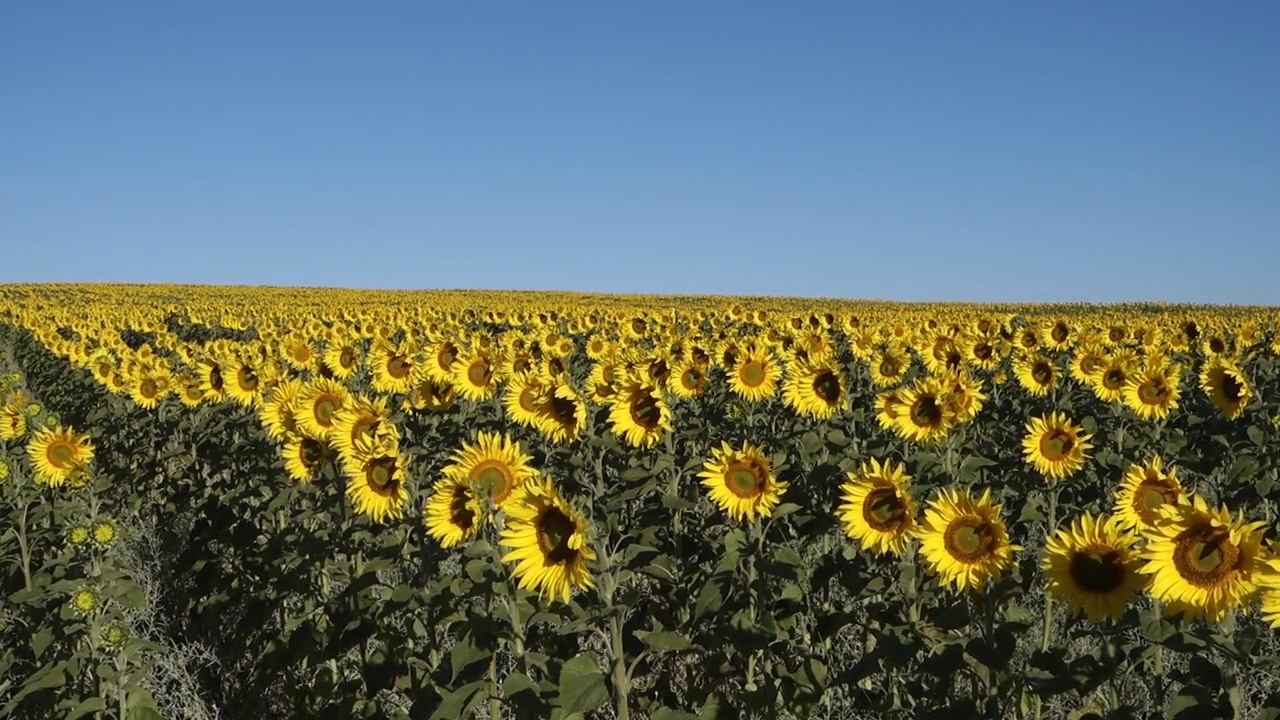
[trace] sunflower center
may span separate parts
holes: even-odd
[[[757,463],[749,461],[735,461],[729,465],[724,474],[726,487],[737,497],[745,499],[752,499],[760,496],[764,491],[766,477],[763,468]]]
[[[317,422],[324,427],[330,427],[333,423],[334,415],[337,409],[337,400],[332,396],[327,394],[318,397],[313,406],[314,415]]]
[[[893,488],[878,488],[868,493],[862,505],[862,515],[865,522],[877,532],[891,532],[896,530],[907,520],[906,505]]]
[[[304,363],[311,358],[311,352],[309,346],[300,344],[292,346],[292,357],[297,362]]]
[[[482,387],[487,386],[492,376],[491,369],[487,361],[483,360],[476,360],[468,367],[467,374],[468,381],[475,386]]]
[[[824,370],[815,377],[812,383],[812,388],[816,396],[823,401],[827,403],[834,403],[838,401],[841,395],[841,390],[839,380],[833,372]]]
[[[518,400],[520,408],[527,412],[536,412],[538,405],[537,401],[539,392],[536,387],[526,387],[521,390]]]
[[[343,348],[339,357],[339,363],[344,369],[353,367],[356,361],[355,354],[353,350],[349,348]]]
[[[1057,322],[1054,326],[1050,334],[1051,338],[1057,343],[1064,343],[1069,336],[1069,329],[1063,322]]]
[[[1036,383],[1042,385],[1047,385],[1053,380],[1053,371],[1051,366],[1047,362],[1039,361],[1033,365],[1031,376]]]
[[[1157,405],[1162,404],[1164,400],[1169,394],[1169,390],[1162,378],[1154,378],[1145,381],[1138,387],[1138,395],[1141,401],[1145,404]]]
[[[578,528],[571,518],[557,508],[552,507],[544,511],[537,524],[537,537],[540,549],[547,563],[560,564],[573,560],[578,552],[569,547],[569,540]]]
[[[615,365],[609,364],[611,365],[606,365],[601,368],[600,376],[604,384],[611,385],[615,382],[617,375],[617,369]]]
[[[1243,399],[1243,384],[1236,379],[1232,373],[1224,373],[1221,384],[1222,394],[1229,402],[1237,402]]]
[[[1119,552],[1111,548],[1095,547],[1072,553],[1069,564],[1069,573],[1076,586],[1090,594],[1105,595],[1118,590],[1123,584],[1125,577],[1125,569],[1123,559]]]
[[[447,344],[437,352],[437,362],[439,367],[446,371],[450,369],[456,357],[456,348],[451,344]]]
[[[388,375],[395,379],[400,380],[408,377],[411,371],[411,367],[405,356],[399,355],[391,357],[386,364],[386,368]]]
[[[68,470],[74,467],[77,448],[70,443],[64,440],[55,440],[49,446],[46,453],[49,463],[59,470]]]
[[[1101,363],[1100,359],[1096,356],[1092,355],[1086,355],[1080,360],[1079,367],[1086,374],[1092,374],[1098,369]]]
[[[212,389],[217,392],[221,392],[224,386],[224,380],[220,368],[215,365],[210,369],[209,376],[209,384]]]
[[[247,366],[242,366],[237,373],[237,379],[239,384],[244,390],[251,391],[256,390],[258,383],[257,373],[251,368]]]
[[[910,420],[917,426],[929,428],[941,426],[943,417],[942,411],[933,395],[925,394],[914,401],[909,411]]]
[[[570,399],[555,396],[551,398],[550,404],[551,414],[555,421],[563,425],[572,425],[576,423],[576,415],[578,407],[577,403]]]
[[[653,430],[659,426],[661,419],[661,410],[652,394],[648,392],[640,392],[633,395],[629,404],[630,417],[635,424],[647,430]]]
[[[978,516],[967,515],[954,519],[944,531],[944,546],[950,556],[961,563],[970,564],[976,563],[989,556],[997,541],[994,530],[990,523]]]
[[[373,439],[377,430],[381,423],[380,417],[369,415],[365,415],[358,418],[353,424],[351,428],[351,436],[352,440],[363,439]]]
[[[1069,456],[1077,443],[1072,434],[1060,429],[1056,429],[1046,433],[1040,438],[1040,450],[1042,455],[1051,462],[1060,462]]]
[[[1112,368],[1106,372],[1103,378],[1103,384],[1106,389],[1111,390],[1118,390],[1123,387],[1126,381],[1126,376],[1124,370],[1117,368]]]
[[[1109,330],[1108,335],[1111,342],[1120,342],[1124,340],[1126,336],[1126,332],[1124,328],[1114,327]]]
[[[1176,544],[1173,555],[1174,565],[1179,575],[1190,584],[1203,588],[1216,588],[1227,582],[1237,569],[1242,559],[1239,548],[1232,542],[1228,530],[1202,525],[1190,528],[1179,534],[1175,540]]]
[[[899,366],[897,362],[890,358],[883,358],[879,364],[879,370],[880,374],[886,377],[891,377],[896,376],[899,370]]]
[[[323,449],[320,443],[310,438],[303,438],[299,450],[299,456],[303,464],[309,468],[315,466],[320,463],[323,457]]]
[[[514,479],[509,469],[501,462],[494,460],[486,460],[476,466],[470,474],[469,480],[476,490],[492,498],[495,503],[500,504],[506,499],[514,486]]]
[[[991,358],[994,353],[994,348],[988,343],[984,342],[976,345],[973,351],[974,357],[981,361],[985,361]]]
[[[476,514],[470,506],[470,491],[464,486],[458,486],[454,491],[450,505],[450,523],[467,532],[474,527]]]
[[[1225,341],[1218,337],[1214,337],[1208,343],[1211,351],[1216,354],[1224,353],[1226,349]]]
[[[743,384],[750,388],[754,388],[759,387],[764,384],[766,377],[766,371],[764,366],[760,361],[753,360],[744,363],[739,369],[738,375]]]
[[[683,387],[688,390],[692,390],[697,388],[701,385],[702,377],[701,373],[695,368],[687,368],[681,375],[681,382]]]
[[[157,397],[159,393],[159,390],[156,383],[150,379],[144,379],[139,386],[139,392],[145,399],[153,399]]]
[[[1179,496],[1177,490],[1164,481],[1159,479],[1146,480],[1141,483],[1134,495],[1134,510],[1144,522],[1150,523],[1158,518],[1160,509],[1163,505],[1177,503]]]
[[[370,487],[379,494],[388,495],[394,493],[400,483],[395,477],[396,459],[389,457],[380,457],[369,462],[366,471],[366,479]]]

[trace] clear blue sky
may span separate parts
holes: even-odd
[[[230,283],[399,288],[471,287],[673,293],[715,293],[1000,301],[1139,300],[1280,304],[1280,2],[1253,2],[597,2],[120,2],[8,2],[0,14],[0,280]]]

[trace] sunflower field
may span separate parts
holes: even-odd
[[[0,285],[0,718],[505,718],[705,720],[739,718],[1280,718],[1280,309],[1238,307],[917,305],[830,300],[442,291],[404,292],[176,286]]]

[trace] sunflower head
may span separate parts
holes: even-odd
[[[1048,591],[1066,599],[1072,612],[1085,614],[1091,621],[1100,622],[1108,617],[1118,619],[1145,584],[1145,578],[1138,571],[1141,565],[1136,547],[1137,536],[1126,529],[1116,516],[1105,518],[1086,513],[1067,526],[1060,529],[1048,540],[1042,560],[1042,566],[1049,576]]]
[[[720,448],[713,449],[712,456],[704,465],[704,469],[699,475],[712,501],[728,514],[734,520],[750,519],[769,516],[787,487],[787,483],[778,480],[773,476],[771,460],[764,455],[762,447],[745,442],[741,448],[735,448],[724,442]]]
[[[979,588],[1011,566],[1014,552],[1022,548],[1011,544],[1005,525],[1000,516],[1002,506],[992,503],[989,489],[979,498],[962,491],[945,490],[927,506],[922,523],[915,531],[921,542],[920,551],[929,567],[946,583],[962,591]]]
[[[548,598],[569,602],[573,588],[589,588],[594,586],[588,565],[597,558],[589,543],[590,525],[578,511],[557,493],[550,479],[543,477],[526,483],[506,510],[506,518],[500,541],[508,550],[502,560],[515,565],[513,572],[521,587],[539,592]]]
[[[905,467],[889,461],[883,463],[873,458],[862,465],[858,472],[847,474],[848,481],[842,486],[844,504],[839,507],[838,514],[848,536],[858,541],[863,549],[878,554],[903,554],[915,528],[916,504],[909,490],[910,476],[905,475]]]
[[[1039,418],[1034,418],[1028,422],[1023,442],[1024,455],[1027,462],[1048,479],[1060,479],[1071,475],[1084,466],[1087,451],[1093,447],[1089,440],[1093,437],[1084,432],[1083,428],[1072,424],[1064,413],[1054,412]]]

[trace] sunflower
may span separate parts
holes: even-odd
[[[699,474],[711,500],[727,513],[734,520],[768,517],[787,488],[787,483],[778,480],[773,476],[771,460],[763,454],[763,447],[744,442],[742,449],[736,449],[723,441],[721,448],[712,448],[712,457],[705,462],[703,471]]]
[[[1211,623],[1218,623],[1229,613],[1251,601],[1258,591],[1257,581],[1264,567],[1262,546],[1264,522],[1246,522],[1242,515],[1233,519],[1225,506],[1211,510],[1198,495],[1192,501],[1162,507],[1158,521],[1144,532],[1147,545],[1142,554],[1144,564],[1140,571],[1151,576],[1151,594],[1165,603],[1178,603],[1186,615],[1201,617]]]
[[[408,499],[406,469],[408,458],[397,452],[393,445],[362,453],[358,457],[344,458],[344,468],[348,477],[346,493],[352,500],[357,512],[369,516],[374,522],[383,522],[389,519],[400,519]]]
[[[483,520],[483,511],[478,494],[472,484],[464,478],[445,475],[438,480],[429,499],[424,506],[424,521],[428,535],[437,539],[444,548],[454,547],[472,538]]]
[[[358,370],[362,360],[362,355],[359,347],[354,340],[342,339],[327,344],[322,361],[336,379],[345,380],[353,375]]]
[[[1179,383],[1181,372],[1180,365],[1152,362],[1140,372],[1129,377],[1126,382],[1124,390],[1124,403],[1142,418],[1146,420],[1164,419],[1177,406],[1180,395]]]
[[[86,469],[93,459],[94,449],[88,435],[77,435],[74,430],[58,426],[53,428],[43,428],[34,432],[27,449],[34,469],[36,481],[55,487],[60,486],[77,473]]]
[[[1280,629],[1280,547],[1273,543],[1271,549],[1266,555],[1266,560],[1259,569],[1257,580],[1261,590],[1259,598],[1260,611],[1264,621],[1268,623],[1273,629]]]
[[[506,509],[505,525],[499,543],[510,550],[503,557],[503,561],[515,564],[513,572],[521,588],[537,591],[549,600],[568,602],[574,588],[590,588],[595,586],[587,566],[597,558],[589,543],[590,526],[584,517],[557,494],[550,479],[544,477],[527,482]]]
[[[1229,420],[1235,420],[1241,415],[1253,394],[1252,387],[1239,366],[1235,363],[1224,358],[1215,358],[1205,362],[1199,377],[1200,386],[1220,412]]]
[[[746,400],[752,402],[764,400],[773,396],[777,393],[782,370],[769,351],[761,347],[744,349],[737,363],[729,373],[729,386],[734,393]]]
[[[546,401],[550,386],[536,375],[526,373],[513,376],[507,384],[503,394],[502,402],[508,418],[520,425],[533,428],[538,426],[540,409]]]
[[[351,397],[344,406],[333,414],[333,421],[329,438],[336,450],[344,457],[353,457],[373,447],[399,443],[400,431],[391,420],[386,398]]]
[[[10,441],[17,440],[25,435],[28,427],[26,415],[21,408],[6,404],[0,408],[0,440]]]
[[[553,442],[566,444],[575,441],[587,428],[587,414],[585,402],[571,386],[562,380],[557,380],[542,397],[542,402],[538,409],[536,428]]]
[[[1110,357],[1104,361],[1092,378],[1092,387],[1096,396],[1104,402],[1111,403],[1123,400],[1125,388],[1133,371],[1131,364],[1120,358]]]
[[[788,368],[787,377],[783,384],[783,402],[799,414],[820,419],[832,417],[842,409],[845,403],[844,383],[840,372],[833,359],[828,359],[820,362],[808,361],[801,361],[794,363]]]
[[[838,508],[838,514],[849,537],[858,541],[863,549],[878,554],[903,554],[915,528],[916,504],[909,491],[910,476],[906,475],[904,465],[896,466],[891,460],[881,464],[879,460],[873,458],[861,466],[857,474],[847,473],[848,481],[842,485],[844,503]]]
[[[451,341],[442,339],[428,344],[425,349],[426,358],[425,371],[430,378],[442,383],[449,383],[452,378],[453,364],[459,355],[459,348]]]
[[[258,411],[260,421],[270,438],[280,441],[291,435],[299,432],[296,410],[298,396],[303,387],[302,381],[291,379],[277,385],[265,398]]]
[[[1074,473],[1084,466],[1086,460],[1085,451],[1092,449],[1091,435],[1084,432],[1082,427],[1075,426],[1064,413],[1054,412],[1039,418],[1032,418],[1027,424],[1023,445],[1025,461],[1047,478],[1056,479],[1064,478]]]
[[[1074,333],[1071,325],[1064,320],[1059,319],[1050,324],[1043,325],[1039,328],[1041,344],[1052,350],[1059,351],[1064,351],[1070,348],[1074,341]]]
[[[198,377],[205,395],[211,402],[218,403],[225,399],[227,391],[221,363],[217,360],[212,358],[206,358],[198,361],[197,368]],[[119,373],[113,373],[114,378]]]
[[[180,402],[187,408],[197,408],[206,401],[206,394],[197,375],[186,373],[180,373],[174,377],[175,392]]]
[[[287,437],[280,451],[286,471],[290,478],[304,484],[312,482],[316,477],[324,461],[332,455],[327,442],[306,436],[294,434]]]
[[[920,379],[904,390],[902,397],[903,410],[897,417],[893,429],[905,439],[921,443],[930,443],[939,440],[947,435],[955,423],[955,414],[947,398],[947,394],[941,381],[937,378],[930,377]]]
[[[242,358],[236,360],[228,366],[230,372],[225,378],[226,382],[225,386],[226,394],[243,407],[254,407],[261,401],[262,396],[261,377],[261,364]]]
[[[676,364],[667,381],[667,386],[677,397],[688,399],[697,397],[704,392],[708,384],[707,368],[706,364],[692,357],[687,357]]]
[[[1023,548],[1011,544],[1005,525],[1000,516],[1001,506],[991,502],[991,492],[988,488],[979,499],[966,492],[944,488],[938,497],[931,501],[926,508],[921,526],[915,532],[921,541],[920,552],[932,570],[940,575],[943,583],[951,584],[961,591],[978,588],[1012,565],[1013,553]]]
[[[946,392],[946,400],[957,424],[968,422],[977,417],[987,398],[982,389],[982,381],[969,375],[967,371],[950,371],[941,378]]]
[[[168,373],[161,370],[148,368],[139,373],[133,380],[129,389],[129,394],[134,403],[145,409],[154,409],[171,389],[171,379]]]
[[[1040,353],[1028,353],[1019,356],[1014,363],[1014,371],[1019,384],[1033,396],[1040,397],[1046,395],[1058,385],[1062,376],[1056,364],[1048,357]]]
[[[444,476],[468,485],[475,491],[477,497],[486,498],[497,507],[504,507],[511,497],[528,481],[536,476],[537,472],[529,463],[533,458],[524,452],[520,444],[503,434],[480,431],[473,443],[467,443],[453,453],[451,463],[442,470]]]
[[[962,345],[967,363],[980,370],[990,371],[999,365],[1004,355],[1000,344],[993,338],[983,335],[975,335],[962,340]]]
[[[899,419],[907,409],[903,398],[904,392],[898,388],[877,394],[875,402],[876,415],[878,423],[886,430],[892,430],[896,428]]]
[[[1047,541],[1041,565],[1049,577],[1048,591],[1065,599],[1073,613],[1086,615],[1092,622],[1099,622],[1108,617],[1119,619],[1127,606],[1146,583],[1145,578],[1138,572],[1141,562],[1136,548],[1137,536],[1123,525],[1117,517],[1099,517],[1085,512],[1069,526],[1060,529]]]
[[[414,385],[409,394],[402,402],[402,407],[409,411],[430,410],[436,412],[442,412],[453,406],[455,395],[455,391],[452,385],[440,382],[428,377],[419,379]]]
[[[350,392],[345,385],[335,380],[324,378],[318,378],[302,385],[298,391],[294,410],[297,422],[303,432],[317,439],[328,439],[334,430],[338,413],[351,403]]]
[[[305,370],[311,367],[318,356],[309,339],[300,333],[293,333],[281,343],[281,352],[288,365],[297,370]]]
[[[1087,386],[1093,385],[1098,374],[1105,367],[1107,358],[1100,346],[1093,344],[1080,344],[1071,358],[1068,368],[1071,375],[1081,384]],[[1123,379],[1116,386],[1123,387]]]
[[[891,345],[874,353],[868,359],[870,375],[873,383],[880,387],[889,387],[897,385],[902,381],[910,367],[911,363],[910,356],[899,346]]]
[[[412,377],[415,368],[412,354],[405,348],[392,346],[384,342],[377,342],[370,350],[367,361],[372,375],[370,386],[376,392],[386,394],[407,394],[412,386]]]
[[[1116,493],[1114,514],[1126,526],[1142,531],[1151,527],[1159,520],[1161,506],[1181,504],[1189,499],[1178,478],[1176,469],[1164,467],[1163,459],[1157,455],[1144,464],[1132,464],[1126,472]]]
[[[104,548],[109,546],[116,540],[118,533],[116,525],[108,520],[101,520],[94,524],[92,531],[92,537],[95,544]]]
[[[610,401],[609,419],[613,432],[633,447],[653,447],[665,433],[672,430],[671,412],[658,388],[653,385],[633,382],[618,391]]]

